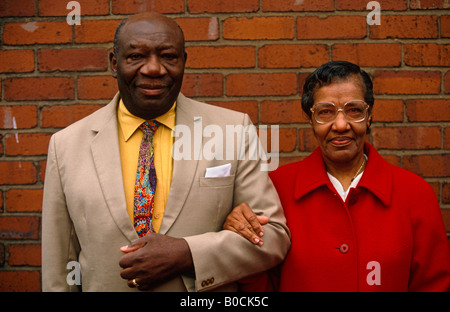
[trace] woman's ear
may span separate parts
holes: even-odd
[[[372,125],[372,115],[370,114],[367,121],[367,128],[366,133],[369,134],[371,130],[370,129],[371,123]]]

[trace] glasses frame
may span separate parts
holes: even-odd
[[[363,122],[367,117],[367,113],[370,106],[364,101],[360,100],[351,100],[353,101],[346,102],[341,108],[337,108],[335,104],[331,102],[320,102],[313,105],[314,106],[310,108],[311,113],[312,111],[312,116],[314,116],[315,121],[320,124],[327,124],[335,121],[340,110],[343,114],[345,119],[349,122]],[[349,120],[344,110],[345,106],[349,103],[355,103],[353,102],[357,102],[365,104],[365,112],[364,116],[365,117],[360,120]],[[334,119],[331,120],[326,122],[318,120],[316,115],[315,114],[315,106],[318,104],[330,104],[332,105],[337,109],[335,114]]]

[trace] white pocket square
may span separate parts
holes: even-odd
[[[227,164],[214,167],[206,168],[206,172],[205,177],[225,177],[230,176],[231,167],[231,163],[229,163]]]

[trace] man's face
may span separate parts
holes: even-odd
[[[134,115],[148,120],[164,114],[171,108],[179,93],[181,88],[186,60],[183,37],[181,32],[176,25],[166,18],[130,18],[120,31],[117,55],[111,55],[111,63],[113,71],[113,75],[117,78],[120,94],[127,109]]]

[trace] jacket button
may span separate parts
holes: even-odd
[[[339,249],[341,253],[345,254],[346,253],[348,252],[349,248],[350,247],[346,244],[342,244]]]

